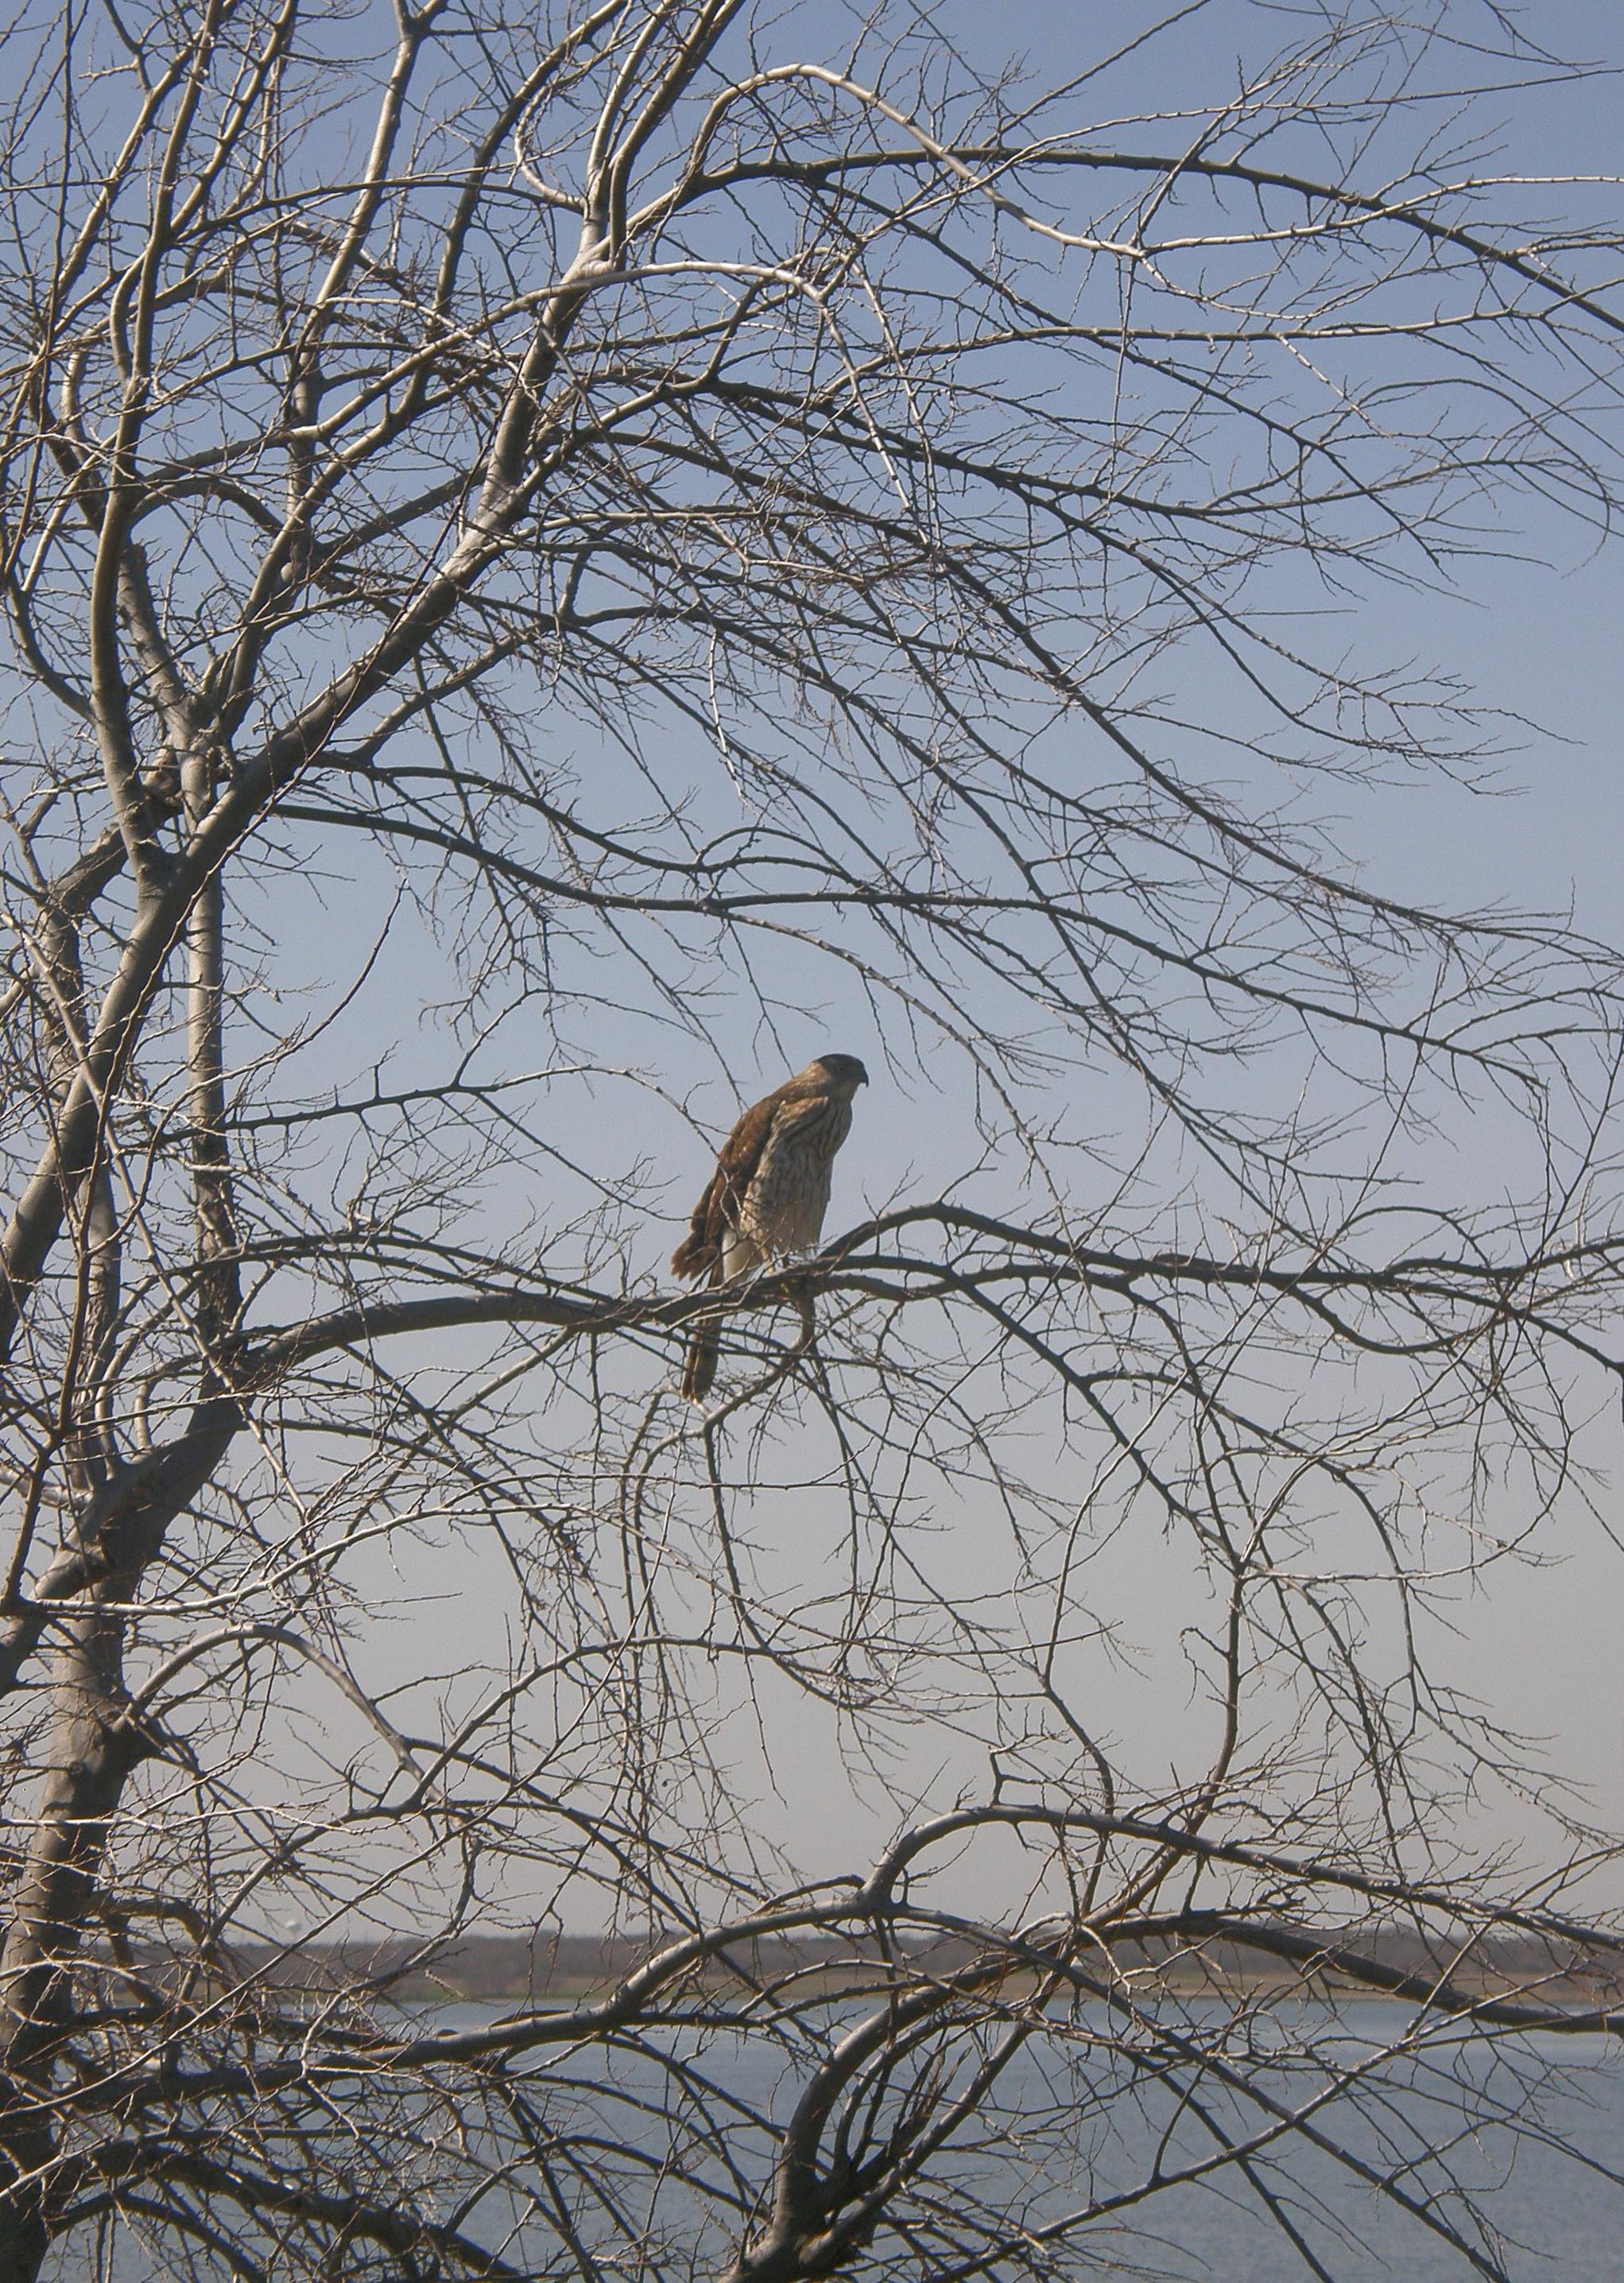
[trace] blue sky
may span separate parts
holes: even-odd
[[[1519,503],[1503,525],[1503,553],[1456,567],[1454,588],[1425,593],[1374,586],[1323,630],[1366,659],[1448,668],[1484,706],[1520,717],[1488,795],[1441,782],[1329,795],[1345,811],[1342,842],[1389,893],[1459,907],[1498,903],[1573,912],[1579,925],[1615,944],[1624,932],[1618,871],[1624,806],[1616,748],[1624,707],[1624,645],[1617,635],[1624,592],[1617,547]],[[1597,1806],[1624,1827],[1624,1666],[1615,1649],[1624,1572],[1602,1536],[1575,1517],[1553,1534],[1550,1567],[1496,1572],[1460,1590],[1451,1661],[1458,1677],[1514,1727],[1551,1739],[1550,1758],[1591,1784]],[[734,1083],[746,1096],[825,1042],[863,1052],[880,1081],[858,1104],[858,1126],[839,1171],[832,1227],[893,1196],[928,1190],[964,1138],[924,1087],[884,1079],[868,1010],[787,973],[781,1044],[730,1016]],[[1578,173],[1612,162],[1624,29],[1611,11],[1564,0],[1529,14],[1544,41],[1581,55],[1604,51],[1607,70],[1564,90],[1538,87],[1483,100],[1485,130],[1504,114],[1504,166],[1532,177]],[[1256,59],[1321,12],[1208,0],[1133,57],[1107,90],[1080,92],[1066,117],[1130,108],[1183,113],[1235,85],[1238,53]],[[1142,1769],[1180,1757],[1189,1707],[1159,1654],[1181,1606],[1178,1566],[1161,1544],[1121,1539],[1099,1558],[1100,1594],[1122,1609],[1144,1676],[1121,1673],[1109,1725],[1133,1736]],[[1152,12],[1048,5],[1031,0],[995,12],[949,0],[933,12],[982,66],[1024,51],[1035,78],[1052,82],[1092,59],[1103,24],[1120,40]],[[365,1644],[379,1670],[415,1671],[427,1642],[441,1667],[479,1648],[486,1616],[477,1554],[462,1546],[442,1563],[416,1567],[405,1585],[424,1598],[418,1617]],[[820,1839],[860,1853],[882,1831],[849,1805],[835,1734],[817,1715],[785,1707],[785,1822],[817,1821]],[[670,1167],[669,1220],[639,1233],[637,1259],[654,1274],[706,1168],[703,1139],[674,1119],[650,1127],[652,1149]],[[312,963],[364,955],[340,884],[329,898],[333,931],[308,946]],[[364,997],[327,1048],[337,1072],[365,1061],[370,1020]],[[737,1102],[728,1080],[713,1071],[693,1101],[711,1126],[726,1125]],[[585,1138],[607,1160],[625,1149],[624,1103],[605,1097],[601,1131]],[[1475,1180],[1493,1185],[1493,1126],[1457,1139]],[[410,996],[418,978],[404,934],[376,990]],[[735,1729],[740,1784],[769,1790],[746,1722]],[[1191,125],[1165,121],[1144,133],[1173,148]],[[1451,19],[1487,33],[1488,12],[1459,6]],[[790,10],[777,36],[792,41],[813,11]],[[500,1049],[512,1062],[527,1050],[517,1025],[509,1025]],[[919,1781],[956,1781],[944,1745],[946,1773],[919,1762]],[[976,1582],[974,1555],[963,1555],[957,1584],[968,1594]],[[1491,76],[1503,66],[1463,52],[1454,59]],[[1571,194],[1551,186],[1536,194],[1546,208]]]

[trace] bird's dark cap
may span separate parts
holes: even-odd
[[[855,1087],[869,1083],[868,1071],[859,1058],[847,1054],[831,1053],[817,1056],[811,1067],[825,1071],[838,1082]]]

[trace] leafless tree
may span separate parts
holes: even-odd
[[[1555,2036],[1612,2027],[1617,1944],[1595,1909],[1613,1842],[1457,1684],[1448,1630],[1462,1580],[1534,1554],[1598,1500],[1624,1361],[1615,1144],[1620,962],[1563,924],[1398,901],[1316,819],[1406,777],[1472,776],[1500,734],[1460,686],[1360,648],[1342,604],[1456,581],[1517,523],[1607,526],[1619,491],[1620,230],[1608,184],[1512,179],[1483,137],[1577,80],[1503,9],[1466,0],[1099,12],[1120,40],[1056,90],[956,51],[935,12],[699,0],[23,3],[6,37],[4,566],[6,629],[5,1827],[0,2276],[465,2277],[1158,2272],[1198,2190],[1249,2205],[1302,2273],[1362,2275],[1393,2225],[1467,2273],[1511,2273],[1472,2152],[1565,2139]],[[674,1384],[697,1313],[661,1266],[734,1108],[825,1041],[870,1059],[830,1245],[728,1296],[718,1393],[701,1412]],[[417,2002],[470,1934],[519,1927],[611,1936],[600,1987],[462,2012]],[[1195,107],[1176,91],[1214,19],[1242,67]],[[1398,1999],[1353,2040],[1325,1980]],[[1171,1757],[1138,1724],[1148,1701],[1184,1707]]]

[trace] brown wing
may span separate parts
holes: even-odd
[[[747,1194],[780,1104],[794,1090],[792,1080],[755,1103],[740,1117],[719,1154],[716,1168],[691,1216],[689,1234],[671,1258],[672,1274],[683,1277],[697,1277],[714,1266],[728,1231],[738,1225],[741,1200]]]

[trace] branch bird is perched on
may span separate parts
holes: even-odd
[[[836,1053],[820,1056],[742,1114],[719,1154],[716,1168],[692,1214],[688,1235],[672,1257],[673,1274],[691,1279],[707,1274],[713,1288],[749,1274],[770,1260],[812,1248],[818,1241],[830,1196],[832,1160],[850,1129],[854,1092],[868,1081],[864,1065],[855,1056]],[[714,1319],[697,1327],[689,1339],[682,1392],[696,1403],[704,1399],[714,1380],[719,1349],[719,1327]]]

